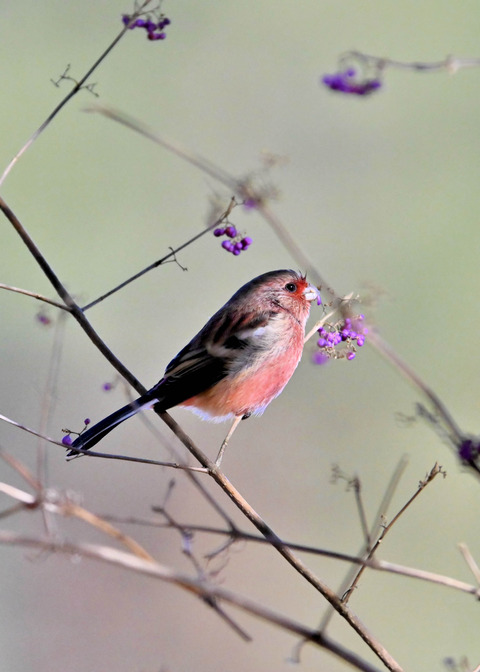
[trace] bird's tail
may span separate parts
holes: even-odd
[[[150,408],[156,400],[147,393],[135,401],[130,403],[119,409],[79,435],[71,445],[71,450],[67,453],[66,458],[68,460],[81,456],[82,453],[76,451],[77,449],[88,450],[98,443],[101,439],[118,425],[144,408]]]

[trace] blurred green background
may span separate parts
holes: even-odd
[[[338,294],[363,291],[376,302],[373,318],[382,334],[442,398],[465,432],[478,432],[479,156],[480,69],[428,74],[387,70],[383,91],[365,100],[335,95],[317,84],[323,74],[335,71],[339,54],[351,49],[407,61],[437,61],[448,55],[479,55],[480,8],[478,2],[311,1],[297,3],[280,0],[204,3],[187,0],[162,5],[172,22],[165,42],[148,43],[142,31],[129,32],[93,76],[100,100],[142,120],[163,136],[205,157],[237,177],[259,169],[262,150],[289,158],[267,177],[281,194],[272,207]],[[396,420],[396,413],[412,414],[418,394],[369,347],[353,361],[313,367],[309,349],[288,388],[261,418],[242,423],[230,446],[223,466],[229,479],[282,538],[348,553],[356,553],[363,539],[351,491],[330,483],[332,463],[361,478],[367,515],[373,517],[394,468],[405,453],[410,461],[393,501],[392,513],[402,506],[437,460],[449,475],[432,483],[392,531],[380,549],[382,558],[474,582],[458,551],[457,542],[465,542],[479,561],[479,483],[461,469],[448,449],[421,421],[407,428]],[[226,205],[231,194],[199,171],[111,121],[83,111],[97,99],[84,91],[69,104],[13,170],[1,192],[70,291],[83,303],[92,300],[200,231],[207,222],[211,197],[219,194]],[[17,548],[1,548],[0,646],[3,669],[11,672],[64,670],[175,671],[287,669],[295,638],[240,614],[233,613],[255,640],[247,646],[202,604],[174,588],[103,565]],[[91,310],[88,317],[111,348],[147,387],[157,382],[169,360],[239,286],[262,271],[297,265],[257,214],[236,209],[231,220],[255,240],[249,251],[234,259],[210,234],[178,256],[187,273],[172,263],[158,269]],[[121,29],[120,15],[133,9],[117,1],[16,1],[0,6],[1,170],[62,98],[71,84],[51,85],[70,63],[72,77],[81,77]],[[54,342],[55,328],[44,328],[34,319],[39,307],[32,299],[3,291],[1,295],[1,414],[39,428],[52,347],[60,360],[48,434],[60,437],[63,426],[79,430],[86,415],[96,421],[125,402],[120,384],[107,395],[100,387],[115,374],[72,320],[65,325],[61,350]],[[400,577],[368,572],[351,602],[352,608],[406,670],[444,670],[443,658],[467,656],[472,668],[479,663],[478,604],[464,594]],[[65,464],[61,448],[48,447],[48,486],[77,496],[85,507],[99,513],[150,516],[150,506],[162,503],[170,478],[177,480],[168,508],[181,523],[220,523],[182,476],[158,468],[88,459]],[[270,550],[243,546],[231,551],[219,581],[313,627],[326,609],[323,600]],[[4,218],[0,252],[1,282],[54,296],[51,287]],[[103,449],[161,459],[168,455],[137,417],[102,443]],[[124,527],[163,562],[193,573],[174,532]],[[225,426],[204,424],[184,410],[171,413],[212,458],[225,434]],[[2,423],[0,446],[34,470],[36,439]],[[60,539],[105,543],[105,539],[81,523],[60,519],[53,531]],[[309,646],[302,654],[301,670],[344,670],[345,664]],[[307,564],[335,589],[347,567],[333,560],[304,557]],[[369,649],[337,618],[330,633],[375,664]],[[3,521],[4,528],[43,534],[41,517],[25,513]],[[220,542],[199,536],[193,543],[199,557]],[[27,486],[10,467],[1,464],[2,481]],[[210,488],[220,502],[239,520],[220,491]]]

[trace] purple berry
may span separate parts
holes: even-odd
[[[108,382],[107,382],[102,385],[102,389],[105,391],[110,391],[112,388],[112,384]]]
[[[233,238],[237,235],[237,231],[234,225],[228,225],[225,230],[226,235],[231,238]]]
[[[347,355],[347,360],[353,360],[355,358],[356,354],[355,352],[349,352]]]
[[[72,439],[70,435],[65,435],[62,439],[62,441],[61,441],[63,445],[70,446],[72,443]]]
[[[46,326],[50,325],[51,324],[51,320],[47,315],[43,313],[39,313],[37,316],[37,320],[42,324]]]
[[[85,426],[88,426],[91,422],[90,418],[86,418],[84,421]]]
[[[327,362],[329,361],[329,357],[323,352],[318,351],[313,354],[313,362],[318,365],[323,365]]]

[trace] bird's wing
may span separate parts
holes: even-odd
[[[272,315],[268,313],[258,314],[244,314],[241,319],[233,320],[223,313],[214,316],[188,345],[180,351],[167,367],[164,376],[149,393],[158,398],[160,407],[167,410],[205,391],[242,366],[248,366],[248,361],[256,349],[265,347],[264,332]]]

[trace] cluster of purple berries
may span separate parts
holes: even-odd
[[[62,438],[62,444],[66,446],[69,446],[73,443],[71,435],[73,433],[69,430],[61,430],[68,433]],[[90,418],[86,418],[84,421],[84,427],[82,431],[83,432],[91,422]],[[80,436],[81,432],[77,434]]]
[[[147,32],[147,38],[150,40],[162,40],[166,38],[166,34],[163,29],[171,23],[171,20],[163,16],[157,23],[149,18],[138,18],[130,25],[130,29],[139,28],[144,28]],[[122,22],[126,27],[130,22],[132,17],[125,14],[122,17]]]
[[[322,83],[332,90],[344,93],[358,95],[362,96],[370,94],[382,86],[380,79],[356,79],[356,70],[353,68],[349,68],[341,72],[323,76]]]
[[[233,255],[238,256],[242,251],[247,250],[253,241],[249,236],[240,237],[235,226],[230,224],[225,227],[216,228],[213,232],[215,237],[227,236],[226,240],[222,241],[222,247],[227,251],[232,253]]]
[[[342,323],[335,325],[322,326],[318,331],[320,337],[317,342],[320,351],[316,353],[315,358],[316,363],[322,364],[330,358],[337,358],[344,357],[348,360],[354,359],[356,355],[355,346],[362,347],[365,342],[365,337],[368,331],[366,327],[361,324],[364,319],[364,315],[359,315],[354,318],[346,317]],[[346,345],[343,351],[335,350],[341,343]]]

